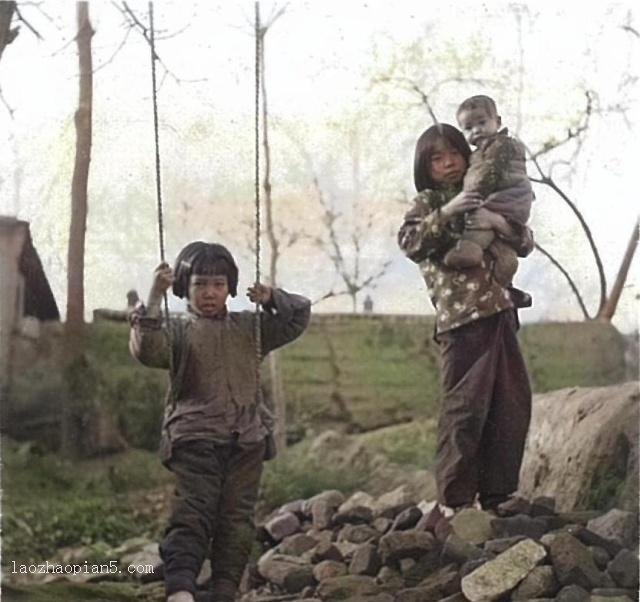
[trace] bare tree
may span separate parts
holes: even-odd
[[[17,37],[19,31],[19,27],[12,27],[12,23],[16,10],[16,3],[13,1],[8,1],[4,2],[0,2],[0,58],[1,58],[5,48],[9,44]]]
[[[76,151],[71,194],[71,219],[68,254],[67,297],[67,328],[71,331],[81,330],[84,323],[84,265],[85,237],[88,207],[87,197],[88,179],[91,154],[92,130],[92,107],[93,79],[91,41],[94,32],[89,19],[89,2],[81,1],[76,4],[77,23],[78,31],[76,38],[79,60],[79,103],[74,117],[76,132]]]

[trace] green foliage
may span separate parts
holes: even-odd
[[[18,446],[5,439],[2,452],[3,464],[3,536],[2,541],[4,558],[21,562],[35,562],[51,557],[57,548],[65,546],[94,545],[96,558],[100,558],[100,544],[117,545],[127,538],[148,533],[154,529],[153,523],[146,516],[134,516],[130,501],[130,493],[156,487],[168,481],[169,473],[163,469],[154,454],[141,451],[133,451],[111,458],[72,463],[52,454],[41,455],[30,445]]]
[[[273,460],[266,463],[261,484],[261,498],[269,509],[275,508],[289,501],[297,499],[306,499],[322,491],[329,489],[338,489],[347,495],[360,489],[367,479],[368,475],[355,473],[352,468],[328,466],[323,462],[308,455],[309,442],[303,442],[289,448]]]
[[[358,436],[369,450],[381,453],[392,462],[406,466],[414,466],[421,469],[428,468],[433,464],[436,448],[436,420],[427,419],[377,430],[370,433],[366,433]]]

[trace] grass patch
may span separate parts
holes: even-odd
[[[134,515],[131,500],[132,493],[157,487],[168,482],[171,476],[161,465],[154,454],[140,450],[134,450],[112,457],[71,463],[53,454],[42,454],[29,445],[18,445],[4,439],[2,452],[3,468],[2,473],[3,495],[2,515],[3,537],[3,559],[24,563],[41,561],[50,557],[58,548],[68,546],[95,546],[95,556],[98,560],[105,545],[117,545],[127,538],[152,533],[157,527],[148,515]]]
[[[422,469],[427,469],[431,467],[434,461],[437,441],[436,426],[436,421],[431,419],[413,421],[409,424],[397,425],[356,436],[370,450],[384,455],[392,462],[406,466],[412,466]]]

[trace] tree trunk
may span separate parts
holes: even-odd
[[[263,181],[264,196],[266,219],[266,230],[270,251],[269,276],[269,284],[273,287],[277,286],[277,264],[279,257],[279,242],[275,233],[273,214],[271,175],[271,160],[269,139],[267,90],[265,78],[265,39],[268,28],[263,28],[260,33],[260,79],[261,85],[263,128],[263,147],[265,171]],[[274,405],[276,422],[274,436],[277,453],[284,451],[286,447],[286,405],[282,383],[278,352],[272,352],[268,357],[271,385],[271,393]]]
[[[639,222],[637,221],[632,232],[627,248],[624,255],[615,281],[611,291],[604,305],[598,315],[596,319],[603,321],[610,322],[614,316],[624,285],[626,281],[632,260],[635,253],[639,238]]]
[[[1,58],[5,48],[9,44],[14,40],[18,33],[18,28],[11,29],[11,24],[16,7],[16,3],[13,1],[9,1],[5,2],[0,2],[0,58]]]
[[[79,102],[75,117],[76,139],[76,151],[71,194],[71,219],[68,254],[67,303],[67,328],[70,333],[81,331],[84,323],[84,264],[85,236],[87,216],[87,194],[92,132],[92,66],[91,39],[94,33],[89,18],[89,5],[86,0],[76,3],[78,28],[77,39],[79,62]]]

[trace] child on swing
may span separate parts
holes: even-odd
[[[162,431],[161,449],[163,462],[176,476],[177,481],[171,516],[160,549],[164,564],[165,586],[168,602],[194,602],[196,579],[207,554],[211,552],[213,597],[218,602],[233,602],[254,540],[253,514],[264,460],[273,456],[270,433],[273,421],[267,409],[257,397],[255,319],[253,312],[228,312],[226,300],[237,293],[238,269],[233,257],[223,245],[192,241],[179,253],[173,271],[165,262],[156,267],[147,306],[139,304],[131,315],[130,350],[134,357],[149,367],[169,369],[171,381]],[[304,297],[257,283],[246,292],[250,300],[261,304],[261,356],[300,337],[310,321],[310,301]],[[188,299],[188,318],[171,320],[169,331],[164,327],[160,306],[164,294],[171,285],[176,296]]]
[[[468,143],[477,148],[471,154],[468,168],[463,181],[463,191],[477,193],[484,201],[479,208],[466,214],[464,230],[456,245],[445,254],[444,263],[448,268],[461,269],[479,266],[483,259],[484,250],[488,250],[494,260],[493,275],[502,286],[509,286],[518,266],[517,253],[511,246],[499,239],[491,229],[485,230],[475,227],[476,221],[482,217],[482,212],[492,211],[500,214],[509,221],[524,227],[529,217],[533,194],[526,172],[525,159],[525,149],[522,143],[508,134],[507,128],[501,129],[501,119],[493,99],[484,95],[475,95],[463,101],[456,112],[459,125]],[[500,194],[487,198],[496,191]]]

